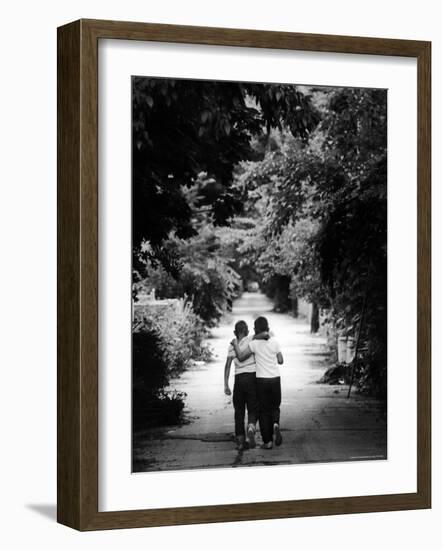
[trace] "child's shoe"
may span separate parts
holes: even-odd
[[[274,423],[273,428],[273,434],[275,446],[280,446],[282,443],[282,437],[279,425],[278,423]]]
[[[249,448],[251,449],[255,448],[256,444],[255,437],[256,429],[254,425],[249,423],[247,431]]]

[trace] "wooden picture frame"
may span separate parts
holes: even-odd
[[[431,313],[430,248],[430,165],[431,117],[430,96],[431,46],[430,42],[386,39],[197,27],[96,20],[80,20],[58,28],[58,412],[58,522],[82,531],[91,530],[232,521],[429,508],[431,504],[431,440],[430,317]],[[309,51],[413,57],[417,59],[418,75],[418,156],[417,185],[418,231],[417,408],[417,493],[247,503],[240,504],[107,512],[98,512],[98,195],[97,191],[98,165],[98,43],[99,39],[116,39]]]

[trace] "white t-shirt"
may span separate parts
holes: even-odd
[[[272,337],[268,340],[251,340],[249,346],[255,357],[256,367],[256,374],[257,378],[272,378],[280,376],[279,366],[277,360],[277,354],[281,352],[281,349],[279,343],[275,338]]]
[[[256,368],[255,359],[253,354],[243,362],[240,362],[236,356],[233,346],[229,343],[228,353],[228,357],[234,358],[235,370],[235,374],[248,373],[252,373],[256,372]],[[241,352],[247,349],[252,340],[250,336],[246,336],[240,340],[238,345]]]

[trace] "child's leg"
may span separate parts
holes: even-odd
[[[280,377],[272,379],[271,393],[272,405],[272,429],[274,442],[276,446],[282,445],[282,437],[280,429],[280,415],[281,393],[281,386]]]
[[[269,389],[268,379],[264,378],[257,378],[257,391],[258,401],[259,419],[261,434],[264,444],[270,443],[272,440],[272,409],[271,396]]]
[[[246,393],[246,401],[248,420],[247,435],[250,448],[254,448],[256,444],[255,438],[256,426],[258,410],[258,405],[256,385],[256,377],[255,373],[247,373],[247,378],[245,387]]]
[[[235,424],[235,435],[238,437],[245,437],[245,428],[244,424],[245,418],[245,409],[246,403],[242,375],[235,375],[235,380],[233,394],[233,400]]]
[[[248,425],[252,424],[255,425],[257,421],[258,409],[258,403],[256,383],[256,375],[253,373],[248,373],[245,387],[246,393],[246,401],[248,420]]]
[[[272,423],[280,424],[280,415],[281,393],[281,384],[280,377],[271,379],[271,392],[272,414]]]

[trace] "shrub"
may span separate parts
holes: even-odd
[[[230,310],[234,299],[241,293],[241,277],[231,265],[234,261],[231,248],[228,240],[224,233],[207,221],[203,226],[199,227],[197,234],[188,240],[179,239],[174,235],[164,242],[162,249],[169,262],[167,265],[152,261],[152,252],[149,244],[145,242],[145,251],[144,266],[136,276],[139,280],[135,281],[134,288],[135,292],[140,291],[147,293],[154,289],[157,297],[161,299],[181,298],[192,302],[194,312],[210,327],[215,326],[225,311]]]
[[[186,298],[192,302],[193,310],[209,327],[215,326],[225,311],[231,309],[234,298],[240,293],[241,285],[241,279],[234,269],[221,259],[206,259],[198,265],[184,262],[178,275],[174,277],[161,269],[151,270],[145,286],[155,288],[157,296],[161,299],[180,298]]]
[[[355,374],[355,384],[358,392],[376,397],[386,401],[387,399],[387,351],[386,346],[380,345],[375,346],[371,344],[362,356]]]
[[[184,394],[179,392],[167,391],[163,388],[169,384],[169,373],[160,338],[154,331],[147,330],[142,332],[134,332],[132,336],[133,348],[132,354],[133,374],[132,388],[133,394],[132,412],[134,428],[157,426],[163,424],[173,424],[179,421],[184,405]]]
[[[177,300],[160,307],[158,301],[155,307],[148,306],[144,309],[136,308],[135,325],[132,337],[133,345],[133,420],[135,428],[174,424],[179,423],[184,405],[185,393],[167,389],[171,378],[179,375],[189,367],[192,361],[199,360],[208,361],[211,357],[211,351],[204,343],[206,332],[203,322],[194,312],[190,303]]]
[[[197,360],[208,361],[211,357],[211,352],[208,346],[204,344],[204,340],[207,335],[207,331],[201,318],[196,315],[190,302],[183,300],[174,300],[162,307],[158,301],[156,307],[148,306],[137,316],[137,331],[151,331],[158,336],[164,359],[167,365],[168,376],[177,376],[188,368],[192,362]]]

